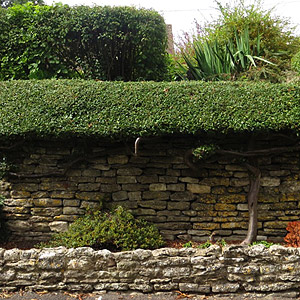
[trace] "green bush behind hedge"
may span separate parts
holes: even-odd
[[[44,80],[42,81],[14,81],[0,82],[0,136],[5,137],[15,136],[54,137],[90,136],[105,137],[116,139],[144,136],[153,136],[177,134],[197,134],[203,132],[218,132],[222,133],[233,132],[268,131],[291,130],[299,133],[300,115],[300,87],[295,85],[239,82],[216,82],[212,83],[194,82],[110,82],[75,80]]]
[[[0,8],[0,80],[17,79],[80,78],[88,79],[136,81],[134,80],[165,80],[167,75],[167,62],[166,45],[167,41],[166,26],[163,18],[156,11],[144,9],[137,9],[133,7],[81,6],[70,7],[66,5],[59,4],[39,6],[29,3],[22,5],[17,5],[6,9]]]

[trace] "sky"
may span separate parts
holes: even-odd
[[[154,9],[160,13],[164,18],[166,23],[172,25],[173,29],[173,33],[175,41],[179,41],[184,32],[192,33],[195,28],[195,19],[199,24],[203,24],[206,21],[211,21],[218,16],[217,6],[215,0],[60,0],[56,1],[50,0],[45,0],[46,4],[51,4],[55,2],[61,2],[72,6],[75,5],[98,5],[102,6],[106,5],[115,6],[133,6],[140,8]],[[273,14],[281,17],[290,18],[291,23],[298,27],[296,31],[296,35],[300,35],[300,0],[262,0],[263,7],[267,9],[273,9]],[[218,0],[223,4],[230,3],[234,3],[234,0]],[[245,3],[253,3],[253,0],[245,0]]]

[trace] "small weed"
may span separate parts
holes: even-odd
[[[190,241],[184,244],[183,245],[184,248],[189,248],[193,247],[193,245],[192,241]]]
[[[220,246],[222,248],[227,246],[227,244],[225,240],[223,239],[219,240],[218,240],[216,244]]]
[[[266,248],[270,248],[271,246],[276,245],[275,243],[266,241],[256,241],[251,244],[249,245],[251,246],[260,245],[260,244],[265,246]]]
[[[208,248],[213,245],[212,244],[210,241],[206,241],[206,242],[198,246],[197,248],[204,249]]]

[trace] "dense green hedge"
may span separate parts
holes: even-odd
[[[28,3],[24,5],[18,5],[5,9],[0,9],[0,80],[15,79],[79,78],[89,79],[134,81],[143,80],[165,80],[167,75],[167,61],[166,46],[167,38],[165,20],[155,11],[130,7],[99,7],[78,6],[72,7],[60,4],[39,6]]]
[[[0,82],[0,136],[36,136],[40,137],[91,136],[118,138],[158,135],[181,134],[194,134],[213,131],[224,132],[266,131],[273,130],[292,130],[296,132],[300,132],[300,86],[277,84],[238,82],[217,82],[213,83],[197,82],[127,82],[129,83],[74,80],[45,80],[43,81],[14,81]]]

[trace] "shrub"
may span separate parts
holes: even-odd
[[[293,56],[291,60],[291,64],[292,70],[296,71],[300,76],[300,51],[298,52]]]
[[[265,79],[275,82],[282,80],[283,72],[290,68],[290,60],[293,55],[299,48],[299,39],[293,33],[294,29],[289,20],[273,16],[272,10],[266,10],[261,6],[262,2],[258,0],[247,6],[243,0],[237,1],[232,5],[227,4],[224,6],[216,1],[220,15],[218,19],[210,23],[206,23],[203,27],[197,24],[197,34],[194,38],[195,43],[200,45],[211,44],[217,42],[221,47],[225,47],[228,41],[234,41],[237,31],[240,35],[245,29],[249,29],[249,47],[250,53],[255,54],[257,49],[259,43],[259,56],[275,64],[272,65],[260,62],[256,68],[250,68],[235,78],[250,79]],[[188,37],[180,49],[191,59],[194,57],[194,50],[191,51],[191,38]]]
[[[191,82],[106,82],[75,80],[44,80],[42,81],[14,81],[0,82],[0,138],[58,138],[89,137],[93,138],[126,139],[147,136],[184,135],[188,134],[195,135],[203,133],[236,133],[263,132],[276,132],[286,130],[290,133],[298,133],[300,118],[300,89],[299,85],[237,82],[217,82],[209,83],[197,81]]]
[[[37,6],[31,3],[0,9],[0,80],[15,79],[75,78],[93,78],[103,80],[123,80],[127,81],[148,80],[164,80],[167,75],[167,60],[166,47],[167,43],[166,26],[162,17],[155,11],[130,7],[94,7],[82,6],[70,7],[66,5],[58,4],[51,6]]]
[[[125,251],[126,250],[133,250],[138,248],[149,249],[154,249],[163,246],[164,243],[156,227],[143,220],[137,219],[129,212],[120,206],[110,212],[103,212],[100,210],[92,211],[88,212],[85,216],[78,218],[75,222],[71,224],[67,232],[55,234],[49,243],[41,245],[43,246],[50,247],[64,246],[69,248],[74,247],[79,247],[88,246],[100,249],[107,248]]]
[[[289,232],[284,239],[284,240],[290,248],[291,247],[300,247],[300,221],[292,221],[294,222],[289,222],[286,229]]]

